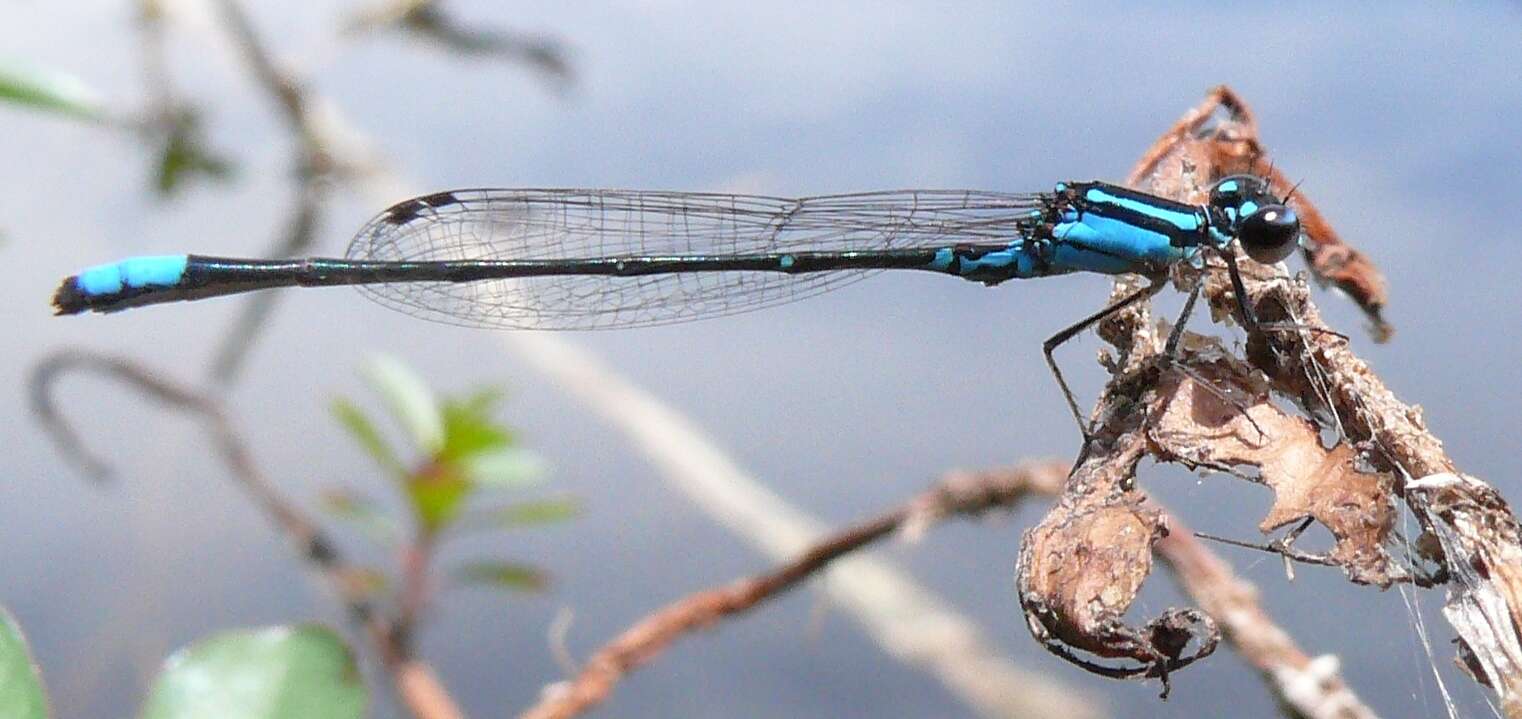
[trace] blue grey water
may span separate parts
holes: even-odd
[[[400,167],[432,190],[462,186],[614,186],[800,194],[903,187],[1041,190],[1057,179],[1120,178],[1155,136],[1215,83],[1232,83],[1256,108],[1268,145],[1346,237],[1373,256],[1390,279],[1395,342],[1372,346],[1349,302],[1323,294],[1322,307],[1401,396],[1417,403],[1460,466],[1522,499],[1516,475],[1522,242],[1519,224],[1522,11],[1515,3],[1227,4],[878,3],[528,2],[507,7],[481,0],[451,4],[468,19],[562,36],[573,48],[579,83],[563,95],[525,71],[486,60],[460,60],[398,37],[333,40],[350,2],[250,2],[262,31]],[[186,96],[205,103],[212,141],[244,163],[236,182],[156,202],[146,189],[152,158],[139,146],[107,131],[5,108],[0,201],[8,328],[1,353],[0,598],[27,626],[61,716],[128,715],[164,652],[221,627],[342,618],[211,458],[198,428],[100,380],[70,380],[63,394],[94,446],[117,457],[119,481],[92,487],[64,464],[28,416],[23,385],[28,369],[46,352],[71,345],[120,352],[189,379],[199,377],[239,301],[159,307],[107,318],[50,318],[46,302],[58,277],[121,255],[190,251],[235,255],[261,252],[279,230],[288,199],[289,141],[270,103],[253,90],[203,8],[175,28],[170,62]],[[883,276],[801,304],[700,324],[572,337],[692,416],[745,466],[786,498],[833,522],[848,522],[906,498],[947,467],[976,467],[1073,452],[1077,437],[1039,356],[1041,338],[1104,301],[1107,281],[1083,276],[992,288],[930,276]],[[387,489],[325,411],[332,395],[364,396],[354,368],[373,351],[398,354],[444,390],[501,382],[513,390],[505,414],[554,465],[553,487],[585,497],[588,514],[573,524],[456,546],[451,558],[503,553],[552,567],[555,590],[532,599],[472,590],[443,596],[423,648],[472,714],[492,717],[526,705],[558,671],[543,637],[559,607],[576,610],[568,645],[582,656],[640,614],[683,593],[761,569],[767,562],[672,492],[618,432],[503,352],[493,334],[419,322],[339,290],[289,292],[230,400],[261,462],[291,493],[308,499],[329,485]],[[819,593],[805,590],[679,645],[616,689],[609,716],[960,716],[968,711],[932,680],[885,657],[840,613],[815,622]],[[1225,550],[1309,652],[1339,654],[1347,680],[1385,717],[1427,717],[1443,712],[1435,664],[1467,717],[1490,714],[1482,693],[1454,670],[1438,593],[1417,593],[1436,660],[1420,647],[1401,594],[1351,586],[1334,572],[1304,567],[1290,584],[1277,560]],[[1027,637],[1010,582],[1021,531],[1041,515],[1028,507],[1007,521],[952,525],[887,554],[988,629],[988,642],[1101,698],[1116,716],[1273,716],[1274,704],[1247,667],[1228,650],[1178,676],[1172,700],[1158,702],[1155,685],[1095,680],[1048,656]],[[129,2],[10,3],[0,33],[4,55],[77,73],[123,108],[142,99]],[[1263,488],[1149,467],[1143,481],[1199,528],[1248,537],[1269,503]],[[322,252],[335,254],[377,206],[343,195],[320,232]],[[1089,398],[1100,382],[1091,338],[1063,355]],[[1181,600],[1159,572],[1137,609],[1152,614]]]

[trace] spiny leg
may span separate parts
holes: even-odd
[[[1280,322],[1260,323],[1247,300],[1247,293],[1234,252],[1229,248],[1222,248],[1220,253],[1226,263],[1238,310],[1241,315],[1243,327],[1250,334],[1266,334],[1266,331],[1309,331],[1321,334],[1328,334],[1346,341],[1348,337],[1327,328],[1293,322]]]
[[[1221,543],[1280,555],[1287,559],[1307,564],[1326,566],[1339,566],[1338,562],[1328,554],[1311,553],[1294,548],[1292,543],[1315,522],[1314,517],[1307,517],[1303,522],[1284,536],[1266,543],[1256,543],[1195,531],[1194,535],[1200,538]]]
[[[1172,359],[1177,359],[1177,349],[1182,338],[1185,326],[1191,316],[1195,304],[1201,292],[1201,284],[1197,281],[1187,297],[1182,310],[1170,333],[1165,346],[1165,355]]]
[[[1147,287],[1141,289],[1104,308],[1055,334],[1043,343],[1043,350],[1047,363],[1060,387],[1083,437],[1085,449],[1088,446],[1090,435],[1087,423],[1083,419],[1074,394],[1065,379],[1054,357],[1054,350],[1091,326],[1135,303],[1154,296],[1166,286],[1166,279],[1157,278]]]
[[[1234,407],[1253,427],[1262,438],[1268,436],[1251,415],[1245,403],[1228,395],[1205,377],[1182,361],[1178,353],[1178,347],[1183,336],[1185,326],[1191,316],[1195,304],[1201,292],[1201,284],[1197,283],[1188,295],[1182,310],[1170,333],[1165,346],[1165,357],[1172,367],[1186,375],[1200,387],[1210,393],[1218,400]]]

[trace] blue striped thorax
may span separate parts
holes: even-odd
[[[1299,223],[1296,214],[1271,193],[1265,179],[1247,175],[1224,178],[1213,187],[1208,205],[1189,205],[1103,182],[1075,182],[1056,185],[1049,211],[1034,215],[1027,237],[1008,250],[1022,258],[1014,277],[1032,277],[1080,272],[1157,274],[1178,261],[1198,262],[1201,247],[1224,249],[1237,240],[1252,259],[1265,263],[1278,262],[1289,254],[1299,239]]]
[[[1112,274],[1127,272],[1151,274],[1192,256],[1211,225],[1204,208],[1173,201],[1102,182],[1060,184],[1056,189],[1059,206],[1065,205],[1050,235],[1055,244],[1056,266],[1061,271],[1091,271]]]
[[[1202,247],[1225,248],[1236,240],[1252,259],[1269,264],[1286,258],[1300,237],[1300,219],[1269,191],[1267,181],[1252,175],[1234,175],[1218,182],[1210,194],[1210,203],[1197,206],[1170,200],[1109,183],[1060,183],[1055,188],[1045,210],[1034,210],[1021,225],[1021,238],[1005,247],[948,247],[938,253],[929,268],[992,284],[1017,277],[1048,277],[1067,273],[1144,274],[1155,276],[1181,260],[1198,264]]]
[[[1289,254],[1300,234],[1296,214],[1270,193],[1267,182],[1259,177],[1243,175],[1224,178],[1213,187],[1208,205],[1189,205],[1103,182],[1058,183],[1044,209],[1034,210],[1019,225],[1019,237],[1006,246],[952,246],[940,250],[926,268],[989,284],[1015,278],[1045,277],[1076,272],[1160,274],[1179,261],[1200,262],[1201,248],[1225,249],[1234,241],[1239,241],[1248,255],[1259,262],[1276,263]]]

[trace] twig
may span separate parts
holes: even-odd
[[[349,564],[320,526],[288,500],[262,472],[219,401],[198,390],[172,382],[126,359],[73,350],[52,354],[36,366],[31,381],[33,411],[67,456],[79,462],[95,476],[105,476],[110,466],[87,450],[52,398],[56,381],[68,373],[87,371],[113,377],[173,408],[203,417],[215,449],[235,479],[258,504],[270,520],[342,600],[352,621],[363,630],[379,655],[407,707],[420,719],[455,719],[462,716],[427,664],[411,656],[406,646],[395,641],[398,629],[373,606],[361,570]]]
[[[603,702],[623,676],[653,659],[675,640],[695,630],[746,611],[794,587],[835,560],[897,531],[912,528],[918,533],[945,518],[958,515],[978,515],[991,509],[1008,509],[1030,495],[1051,495],[1060,487],[1067,465],[1063,462],[1046,461],[1023,464],[1007,470],[949,474],[933,488],[900,507],[825,538],[789,562],[769,572],[684,597],[646,616],[593,654],[575,679],[546,689],[539,704],[520,715],[520,719],[569,719]]]
[[[396,28],[426,39],[454,53],[467,56],[496,56],[528,65],[560,88],[574,81],[574,74],[565,49],[558,39],[517,32],[478,28],[460,21],[437,0],[390,0],[360,12],[347,24],[350,31],[366,31],[379,28]]]
[[[435,550],[434,537],[424,529],[413,543],[403,549],[401,563],[401,587],[392,636],[397,645],[410,655],[415,645],[415,631],[431,595],[431,565]]]
[[[1167,684],[1170,674],[1207,655],[1221,626],[1229,643],[1262,673],[1275,697],[1304,717],[1348,719],[1373,716],[1339,677],[1335,657],[1308,658],[1256,603],[1256,592],[1190,536],[1187,527],[1153,503],[1137,486],[1136,467],[1144,457],[1214,466],[1256,464],[1271,487],[1293,469],[1273,463],[1282,454],[1293,460],[1315,460],[1309,471],[1347,472],[1343,455],[1319,448],[1315,431],[1275,407],[1254,383],[1251,369],[1208,339],[1187,335],[1179,358],[1162,355],[1159,335],[1146,308],[1138,305],[1100,330],[1123,354],[1111,367],[1115,375],[1095,411],[1097,440],[1068,480],[1057,506],[1023,541],[1017,584],[1034,635],[1056,654],[1092,672],[1113,676],[1155,676]],[[1207,622],[1190,610],[1167,610],[1143,628],[1129,625],[1123,619],[1150,570],[1154,551],[1169,563],[1185,590],[1213,621]],[[1080,658],[1075,649],[1109,660],[1129,659],[1135,664],[1115,666]],[[1114,296],[1124,295],[1131,288],[1120,282]],[[1213,384],[1215,392],[1199,390],[1201,381]],[[1327,518],[1336,532],[1342,528],[1335,518]],[[1370,561],[1370,575],[1383,565]],[[1340,544],[1352,544],[1357,537],[1344,537]]]
[[[1209,550],[1175,515],[1167,519],[1169,534],[1157,543],[1156,550],[1195,602],[1218,621],[1228,642],[1269,684],[1275,696],[1303,719],[1371,719],[1376,715],[1341,678],[1338,659],[1332,655],[1310,658],[1259,604],[1257,589],[1250,583],[1236,576],[1228,564]]]
[[[1522,717],[1522,646],[1517,629],[1522,626],[1522,532],[1511,509],[1495,490],[1478,479],[1459,474],[1437,438],[1426,427],[1419,409],[1403,403],[1350,347],[1327,328],[1304,286],[1289,279],[1282,269],[1260,268],[1247,279],[1248,300],[1263,321],[1296,323],[1306,331],[1274,332],[1272,344],[1266,337],[1249,337],[1248,359],[1269,377],[1275,390],[1335,417],[1339,431],[1379,465],[1396,471],[1405,484],[1394,483],[1380,496],[1364,498],[1368,505],[1405,500],[1441,554],[1430,557],[1441,562],[1451,578],[1445,614],[1461,637],[1460,655],[1473,656],[1483,671],[1482,681],[1496,689],[1507,717]],[[1184,170],[1191,165],[1224,173],[1237,172],[1267,161],[1260,145],[1228,137],[1199,145],[1210,157],[1187,146],[1168,163],[1160,163],[1139,179],[1184,201],[1203,198],[1208,177]],[[1236,300],[1227,284],[1214,277],[1206,285],[1205,296],[1218,310],[1234,306]],[[1281,193],[1289,191],[1280,177],[1276,189]]]
[[[1294,183],[1270,161],[1259,139],[1256,119],[1244,100],[1226,85],[1211,88],[1201,103],[1184,114],[1142,157],[1129,175],[1128,183],[1135,184],[1160,174],[1171,175],[1174,169],[1163,165],[1179,161],[1178,150],[1186,147],[1192,149],[1206,174],[1266,174],[1299,215],[1306,240],[1303,252],[1317,281],[1338,287],[1357,303],[1371,321],[1371,334],[1376,342],[1385,342],[1393,335],[1393,328],[1383,318],[1383,309],[1388,304],[1387,283],[1370,258],[1344,241]]]
[[[355,171],[359,164],[337,163],[332,150],[336,143],[312,111],[305,87],[294,75],[279,67],[260,40],[251,20],[236,0],[221,0],[217,3],[220,17],[240,52],[246,67],[262,89],[274,99],[287,126],[296,139],[295,160],[297,175],[293,207],[284,234],[265,255],[278,258],[299,255],[312,246],[326,203],[327,188],[336,174]],[[278,300],[279,293],[257,293],[245,300],[239,316],[229,328],[218,345],[211,368],[211,377],[217,384],[231,384],[260,336]]]
[[[828,531],[819,521],[796,510],[752,478],[685,417],[586,352],[551,334],[523,332],[498,334],[504,346],[617,426],[664,475],[669,484],[717,521],[776,561],[788,561],[807,550]],[[991,717],[1093,716],[1094,710],[1079,690],[1059,682],[1046,674],[1019,667],[984,639],[989,633],[891,566],[875,558],[858,556],[836,561],[824,590],[838,607],[845,609],[890,656],[928,672],[976,714]]]
[[[1188,349],[1176,358],[1158,357],[1155,331],[1138,310],[1101,328],[1101,335],[1122,351],[1122,360],[1110,364],[1113,377],[1095,411],[1099,440],[1070,479],[1061,502],[1024,541],[1019,586],[1032,630],[1060,655],[1075,647],[1105,657],[1128,657],[1153,667],[1150,673],[1164,678],[1176,661],[1183,637],[1130,629],[1120,619],[1150,569],[1151,550],[1167,535],[1159,513],[1148,510],[1135,487],[1135,464],[1143,454],[1192,466],[1254,465],[1275,493],[1275,505],[1259,527],[1265,531],[1311,517],[1332,532],[1336,543],[1329,556],[1355,582],[1381,585],[1416,579],[1389,555],[1397,502],[1404,499],[1428,533],[1414,543],[1452,577],[1445,614],[1461,635],[1460,655],[1481,682],[1495,688],[1508,717],[1522,716],[1522,530],[1499,494],[1479,480],[1458,473],[1415,409],[1399,402],[1339,335],[1324,326],[1303,282],[1291,281],[1282,268],[1244,263],[1245,288],[1226,281],[1217,262],[1200,271],[1182,266],[1174,279],[1188,286],[1203,281],[1205,298],[1217,317],[1238,317],[1238,303],[1245,300],[1263,329],[1248,336],[1247,364],[1220,349]],[[1169,134],[1144,159],[1130,181],[1141,189],[1191,203],[1204,202],[1210,185],[1221,176],[1270,168],[1245,105],[1222,87],[1206,104],[1229,98],[1233,113],[1214,127]],[[1318,682],[1274,682],[1287,704],[1334,712],[1347,709],[1339,688],[1317,675]],[[1345,442],[1330,451],[1320,447],[1312,422],[1288,415],[1269,401],[1269,390],[1298,401],[1313,417],[1327,418]],[[1253,400],[1241,405],[1216,401],[1224,389]],[[1269,173],[1281,197],[1291,191],[1280,173]],[[1309,687],[1321,692],[1296,699],[1285,693]],[[1249,431],[1244,416],[1256,427],[1269,427],[1266,437]],[[1201,380],[1214,384],[1212,392],[1194,391]],[[1335,666],[1327,659],[1317,671]]]
[[[214,354],[210,373],[212,381],[223,386],[233,383],[284,293],[266,292],[256,293],[244,301],[238,316],[225,332]],[[317,226],[326,204],[327,182],[314,176],[305,176],[297,184],[294,201],[295,205],[283,238],[276,247],[266,254],[270,257],[288,257],[296,255],[313,244]]]

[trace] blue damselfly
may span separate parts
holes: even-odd
[[[1153,284],[1061,331],[1043,349],[1076,417],[1078,408],[1051,354],[1055,347],[1116,310],[1160,291],[1174,263],[1202,263],[1205,251],[1223,256],[1236,286],[1244,322],[1251,326],[1231,243],[1259,262],[1279,262],[1293,250],[1300,236],[1299,220],[1258,176],[1238,175],[1217,181],[1204,205],[1189,205],[1102,182],[1063,182],[1047,193],[1016,194],[974,191],[891,191],[792,199],[747,195],[645,191],[477,189],[442,192],[399,202],[370,221],[355,236],[344,259],[315,258],[264,260],[187,255],[140,257],[90,268],[64,280],[53,299],[57,313],[110,312],[145,305],[292,286],[356,285],[379,303],[431,320],[474,326],[537,329],[588,329],[649,326],[731,314],[800,299],[886,269],[930,270],[993,286],[1007,280],[1086,272],[1146,275]]]

